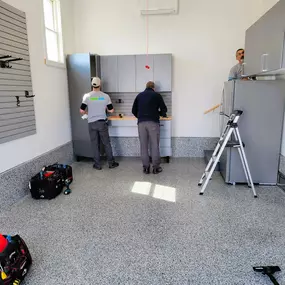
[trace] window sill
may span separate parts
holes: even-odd
[[[57,62],[46,59],[44,59],[44,61],[45,65],[53,67],[62,69],[66,69],[66,64],[64,63]]]

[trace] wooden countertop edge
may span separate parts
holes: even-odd
[[[114,117],[110,116],[109,118],[108,116],[108,120],[112,121],[113,120],[123,120],[121,121],[126,120],[137,120],[137,118],[130,116],[126,116],[122,118]],[[165,118],[160,118],[160,121],[168,121],[172,120],[172,117],[169,117]]]

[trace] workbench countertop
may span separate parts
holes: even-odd
[[[109,115],[108,120],[137,120],[137,118],[133,116],[124,116],[121,118],[118,116],[110,116]],[[172,117],[160,117],[160,121],[168,121],[172,120]]]

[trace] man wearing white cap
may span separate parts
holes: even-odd
[[[115,162],[110,141],[107,122],[106,110],[111,113],[113,113],[114,109],[109,95],[104,93],[100,91],[101,81],[99,77],[94,77],[92,80],[93,91],[84,95],[82,103],[80,109],[80,113],[83,115],[88,113],[88,122],[90,137],[94,153],[94,163],[93,168],[101,171],[100,154],[100,149],[99,140],[100,138],[104,146],[110,168],[114,168],[119,166],[119,163]]]

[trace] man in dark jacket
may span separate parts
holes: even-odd
[[[162,168],[160,166],[160,152],[159,148],[160,134],[160,116],[165,117],[167,112],[167,108],[162,97],[159,93],[155,92],[155,86],[154,82],[150,81],[146,84],[146,89],[142,93],[138,94],[135,100],[132,108],[132,112],[137,119],[138,117],[138,127],[141,150],[141,155],[143,166],[143,170],[145,174],[150,174],[150,158],[148,150],[149,144],[150,142],[150,147],[153,166],[153,173],[156,174],[162,172]]]

